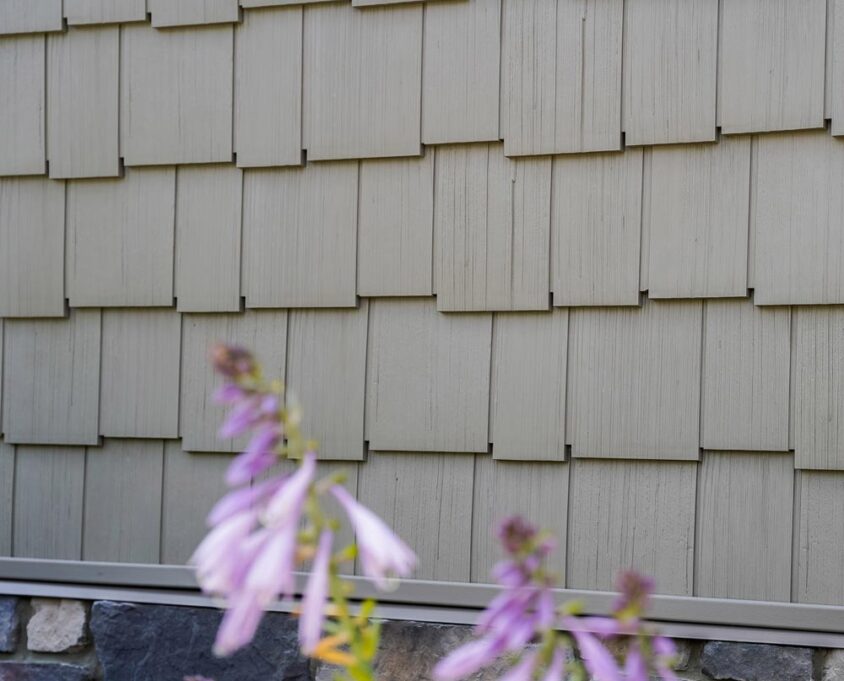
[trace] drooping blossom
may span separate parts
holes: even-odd
[[[502,677],[500,681],[532,681],[536,663],[536,653],[532,651],[524,655],[518,663],[513,667]]]
[[[332,493],[344,509],[354,530],[363,572],[378,588],[385,590],[391,586],[391,578],[409,576],[417,565],[417,556],[388,526],[383,520],[370,510],[358,502],[342,486],[336,485],[331,488]]]
[[[566,654],[562,648],[558,647],[553,652],[552,659],[543,677],[542,676],[543,681],[564,681],[565,670]]]
[[[329,530],[324,530],[321,534],[315,558],[302,601],[302,608],[299,627],[299,635],[300,647],[305,654],[311,654],[319,642],[324,620],[324,612],[329,590],[329,567],[333,538],[333,533]]]

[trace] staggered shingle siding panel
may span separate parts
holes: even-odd
[[[205,513],[224,490],[223,472],[242,442],[216,438],[223,411],[209,396],[217,382],[205,355],[215,339],[246,344],[305,407],[304,429],[319,440],[322,472],[347,471],[350,488],[396,527],[421,555],[421,579],[486,582],[497,554],[489,526],[507,511],[523,512],[559,536],[554,563],[569,588],[610,589],[616,570],[632,565],[654,575],[662,594],[844,605],[844,140],[844,4],[839,0],[429,0],[107,0],[0,0],[0,292],[2,441],[0,445],[0,556],[157,564],[183,564],[203,534]]]

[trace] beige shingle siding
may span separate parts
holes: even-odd
[[[46,91],[45,68],[45,37],[40,35],[0,38],[0,92],[4,93],[0,100],[0,175],[28,175],[43,174],[46,170],[45,111]]]
[[[721,597],[773,601],[790,601],[791,588],[794,472],[793,457],[788,454],[717,452],[703,452],[697,500],[696,595],[707,597]]]
[[[146,0],[63,0],[64,10],[64,15],[69,25],[104,24],[118,22],[145,21],[147,17],[146,8]]]
[[[221,476],[245,441],[217,439],[223,409],[210,398],[216,383],[206,349],[218,339],[256,349],[268,376],[282,378],[305,409],[305,429],[321,441],[320,473],[348,470],[350,488],[393,522],[423,557],[421,578],[483,582],[496,556],[488,525],[509,510],[521,512],[555,531],[561,543],[552,560],[570,587],[609,589],[616,569],[632,565],[655,574],[662,593],[844,605],[844,562],[840,522],[844,477],[839,414],[844,406],[844,199],[842,28],[840,0],[430,0],[426,3],[276,0],[189,0],[178,2],[75,0],[49,0],[0,0],[0,315],[4,438],[0,445],[0,555],[153,563],[183,563],[205,531],[204,515],[224,488]]]

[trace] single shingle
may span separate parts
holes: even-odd
[[[42,174],[46,172],[45,113],[46,90],[45,69],[45,38],[41,35],[0,39],[0,91],[3,95],[0,99],[0,175],[19,175]]]
[[[718,15],[718,0],[633,0],[624,4],[625,30],[623,127],[627,144],[636,145],[712,141],[716,135],[716,78]]]
[[[174,221],[175,207],[175,170],[171,168],[152,168],[148,169],[127,169],[122,179],[76,180],[68,182],[67,215],[67,292],[71,307],[92,306],[172,306],[173,300]]]
[[[175,293],[179,310],[185,312],[219,312],[240,310],[242,178],[242,171],[232,165],[182,166],[177,171],[175,270]]]
[[[554,158],[551,216],[552,244],[551,285],[554,306],[625,305],[639,305],[642,182],[642,150],[630,149],[623,153],[559,156]]]
[[[490,406],[490,441],[493,445],[493,458],[536,461],[561,461],[565,459],[566,374],[567,368],[568,309],[557,309],[549,313],[496,313],[493,319],[493,346]]]
[[[138,21],[143,21],[147,20],[146,5],[146,0],[64,0],[64,11],[68,24],[95,24]]]
[[[422,123],[422,143],[435,144],[461,142],[494,141],[499,140],[499,107],[501,0],[472,0],[468,2],[433,2],[426,5],[423,56]]]
[[[304,142],[309,160],[342,159],[376,157],[412,156],[421,154],[420,135],[423,6],[417,4],[359,10],[346,3],[306,5],[304,12],[304,104],[303,112]]]
[[[237,22],[239,18],[238,0],[179,0],[175,2],[171,0],[147,0],[148,9],[151,14],[152,26],[157,27],[200,25],[201,24],[230,23]]]
[[[301,115],[302,107],[302,6],[283,9],[244,12],[243,22],[235,28],[234,145],[238,166],[245,167],[298,165],[302,163]]]
[[[101,378],[100,433],[107,437],[173,438],[178,436],[180,339],[181,315],[173,310],[144,309],[140,310],[104,310],[102,322],[102,357]]]
[[[723,138],[718,144],[680,145],[653,148],[652,155],[649,208],[643,219],[649,222],[649,297],[660,298],[742,297],[747,296],[748,222],[750,191],[751,142],[749,137]]]
[[[789,601],[791,590],[792,515],[793,505],[794,473],[793,457],[788,453],[760,453],[704,452],[700,469],[700,479],[697,500],[697,520],[698,526],[695,569],[696,595],[704,597],[775,601]]]
[[[827,0],[724,0],[720,7],[718,123],[724,133],[756,132],[824,127],[824,103],[826,20]]]
[[[159,563],[164,443],[160,440],[137,439],[133,440],[106,439],[102,447],[89,447],[86,453],[84,527],[82,558],[89,561],[144,563]]]
[[[62,8],[62,0],[5,0],[0,5],[0,35],[23,33],[61,31],[63,27]]]
[[[51,178],[116,177],[120,171],[118,146],[119,72],[119,27],[71,28],[66,33],[48,36],[47,41],[47,129],[49,169]]]
[[[492,327],[492,314],[444,314],[437,312],[434,300],[401,298],[377,300],[370,303],[370,329],[367,368],[367,437],[373,450],[399,451],[488,452],[489,377]]]
[[[65,184],[43,178],[0,178],[0,316],[23,317],[62,317],[65,312],[64,281]]]
[[[120,138],[122,154],[127,165],[158,165],[162,164],[228,162],[232,160],[233,27],[229,26],[209,26],[173,31],[161,31],[144,24],[129,24],[121,28]]]
[[[244,179],[243,242],[243,289],[247,307],[356,307],[356,262],[358,162],[335,163],[310,164],[303,169],[259,170],[246,171]]]
[[[4,326],[3,417],[5,441],[12,443],[50,444],[98,444],[98,413],[100,398],[100,360],[101,316],[99,310],[74,310],[66,320],[6,320]]]
[[[512,159],[505,158],[501,144],[456,146],[438,149],[435,159],[435,205],[434,220],[435,244],[435,280],[438,310],[445,311],[546,310],[549,306],[551,175],[551,158]]]
[[[501,91],[501,133],[507,155],[523,155],[618,150],[621,145],[621,95],[623,10],[621,0],[579,3],[568,0],[503,0]]]
[[[618,571],[631,568],[654,578],[658,593],[692,596],[695,531],[695,495],[697,466],[693,463],[577,460],[571,463],[570,482],[568,552],[566,588],[613,590]]]

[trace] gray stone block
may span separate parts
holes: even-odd
[[[18,599],[13,597],[0,597],[0,653],[10,653],[14,652],[17,646],[19,633],[19,619],[17,613],[17,609]]]
[[[27,662],[0,662],[0,681],[89,681],[93,678],[89,670],[81,666],[65,664],[39,663]]]
[[[704,647],[701,662],[703,672],[711,678],[721,681],[813,681],[813,650],[806,648],[760,644],[721,642],[709,642]]]
[[[87,608],[81,601],[33,598],[31,602],[34,612],[27,625],[27,647],[31,652],[62,653],[75,652],[84,648],[88,641],[87,628]]]
[[[844,650],[833,650],[828,653],[824,663],[822,681],[844,681]]]
[[[308,681],[310,677],[308,661],[299,654],[297,636],[297,621],[290,616],[272,613],[265,617],[252,644],[228,658],[216,658],[212,652],[212,646],[222,615],[215,609],[154,605],[144,605],[99,601],[92,607],[91,626],[96,653],[102,667],[105,681],[136,681],[140,679],[181,679],[185,676],[199,675],[219,681]]]

